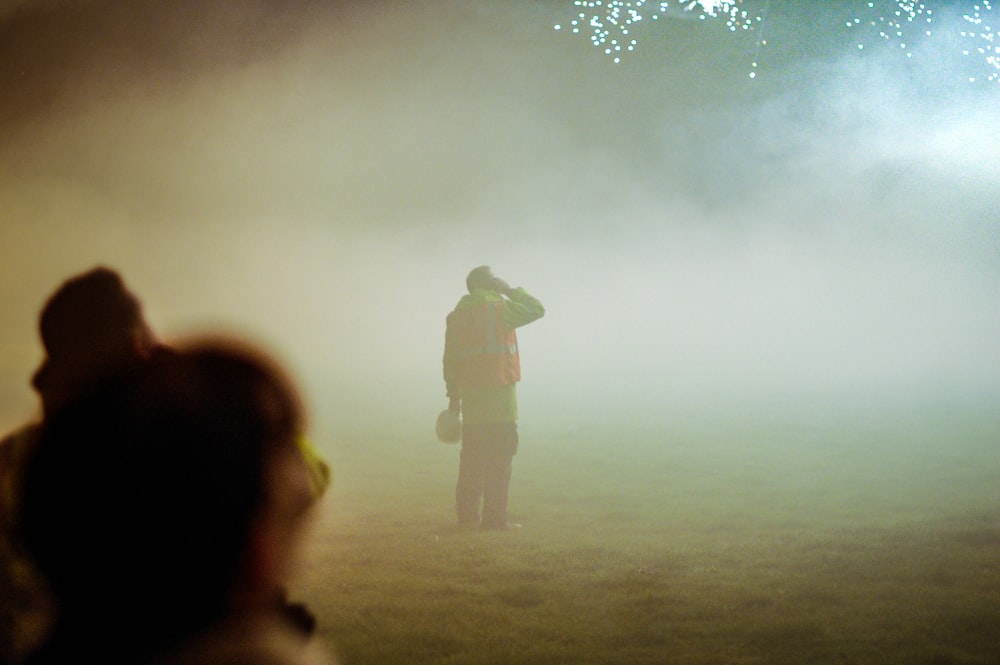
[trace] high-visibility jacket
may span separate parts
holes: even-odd
[[[460,399],[463,424],[480,424],[517,421],[516,388],[520,373],[517,339],[513,334],[513,330],[541,318],[545,312],[543,305],[519,286],[505,296],[491,289],[475,289],[461,298],[447,320],[443,373],[449,400]],[[486,321],[480,328],[472,324],[477,318]],[[478,349],[484,351],[492,349],[498,353],[473,353]],[[490,344],[490,329],[493,329],[495,344]],[[469,310],[474,313],[460,314]]]
[[[507,385],[520,381],[520,363],[515,329],[505,323],[503,315],[504,302],[485,302],[473,307],[458,308],[447,316],[446,347],[455,364],[456,382],[460,389]]]

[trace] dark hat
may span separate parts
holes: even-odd
[[[479,288],[490,288],[495,278],[489,265],[483,265],[475,268],[467,275],[466,281],[467,287],[470,292],[474,289]]]

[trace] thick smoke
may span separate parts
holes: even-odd
[[[945,86],[936,72],[955,70],[948,40],[927,43],[920,68],[875,48],[861,55],[832,17],[827,35],[805,11],[776,15],[757,82],[746,79],[750,44],[702,22],[666,25],[663,38],[617,67],[583,41],[550,29],[564,9],[560,3],[462,2],[394,3],[133,3],[69,2],[5,8],[3,86],[12,92],[0,126],[0,215],[3,219],[3,384],[15,412],[31,407],[25,379],[38,355],[32,322],[42,300],[65,276],[99,262],[116,266],[144,299],[154,323],[167,336],[220,327],[246,332],[275,346],[323,400],[319,412],[340,418],[329,404],[380,401],[405,409],[430,409],[444,400],[439,367],[445,314],[461,294],[465,272],[481,262],[542,298],[550,314],[522,334],[528,407],[586,413],[593,405],[783,401],[792,398],[881,400],[996,396],[1000,374],[997,251],[997,94],[979,87]],[[790,57],[806,24],[823,46]]]

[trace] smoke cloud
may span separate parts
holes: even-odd
[[[746,78],[754,44],[709,22],[668,21],[647,30],[636,55],[617,66],[582,38],[551,30],[572,8],[561,2],[345,2],[133,3],[81,2],[5,3],[0,11],[1,82],[11,101],[0,114],[1,371],[8,419],[24,415],[34,402],[25,381],[39,355],[33,323],[42,301],[64,278],[100,262],[118,268],[144,301],[153,323],[166,337],[222,327],[270,343],[323,403],[311,405],[322,421],[348,418],[353,404],[379,401],[391,412],[436,409],[445,400],[440,370],[445,315],[462,294],[466,271],[482,263],[541,298],[549,314],[521,333],[524,408],[582,415],[609,403],[647,411],[665,404],[785,404],[787,400],[995,399],[1000,383],[999,319],[997,89],[968,85],[945,24],[908,61],[887,48],[858,51],[835,8],[773,11],[757,80]]]

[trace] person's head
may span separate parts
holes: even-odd
[[[295,391],[274,364],[255,352],[217,344],[164,354],[101,381],[94,389],[66,404],[44,424],[25,479],[22,525],[26,546],[52,590],[66,632],[97,643],[108,635],[89,635],[95,625],[109,625],[132,648],[159,646],[181,639],[223,617],[237,606],[267,602],[278,587],[311,500],[306,472],[294,442],[302,428],[302,413]]]
[[[495,277],[489,265],[483,265],[475,268],[468,274],[466,279],[467,289],[471,292],[476,289],[492,289],[495,281]]]
[[[43,409],[47,412],[83,387],[89,381],[128,362],[146,357],[155,345],[155,339],[144,319],[140,302],[126,287],[119,274],[105,267],[98,267],[67,280],[46,302],[39,317],[39,330],[46,357],[32,379],[32,383],[42,400]]]

